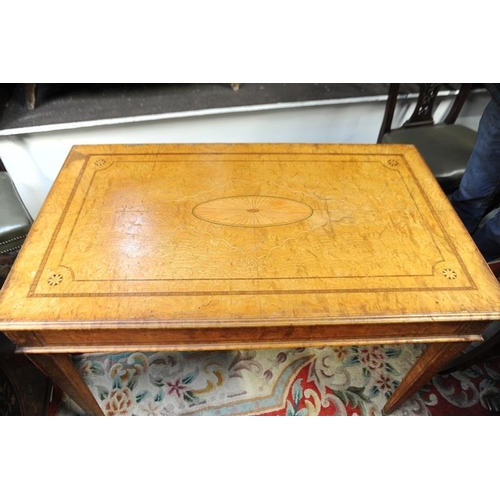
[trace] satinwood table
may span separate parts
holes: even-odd
[[[74,146],[61,169],[2,290],[0,302],[0,329],[88,414],[102,414],[101,408],[74,365],[70,354],[133,351],[169,351],[411,343],[425,343],[425,349],[384,408],[385,414],[392,412],[472,341],[478,341],[488,322],[500,319],[500,287],[415,147],[406,145],[248,144],[208,145]]]

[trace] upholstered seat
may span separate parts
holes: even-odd
[[[31,227],[33,221],[25,207],[8,173],[0,171],[0,254],[10,252],[20,248],[26,237]]]
[[[391,84],[384,118],[378,141],[380,143],[403,144],[411,144],[415,145],[433,173],[444,192],[450,194],[458,188],[476,140],[477,133],[473,130],[454,123],[468,95],[470,84],[463,84],[455,99],[452,108],[442,123],[434,123],[433,115],[433,108],[439,89],[439,84],[421,84],[415,110],[410,119],[400,127],[392,129],[392,120],[398,96],[399,84]]]

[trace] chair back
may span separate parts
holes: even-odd
[[[436,100],[438,93],[445,84],[435,83],[423,83],[419,84],[419,91],[415,108],[411,117],[399,128],[404,128],[420,126],[430,126],[435,125],[434,118],[434,111]],[[392,123],[399,93],[400,83],[390,83],[388,95],[384,116],[378,138],[376,143],[381,143],[383,136],[393,130]],[[461,84],[458,92],[449,111],[445,117],[442,123],[450,125],[454,124],[469,94],[472,84],[469,83],[465,84]]]

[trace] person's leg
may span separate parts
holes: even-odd
[[[500,190],[500,106],[493,98],[485,108],[479,124],[477,140],[459,188],[451,197],[451,202],[468,231],[472,234],[476,231],[492,200]],[[500,218],[494,218],[488,224],[489,228],[484,229],[485,235],[480,238],[481,243],[488,246],[492,238],[500,243]]]
[[[473,238],[478,248],[487,262],[491,262],[500,259],[500,211],[496,215],[489,220],[474,233]]]

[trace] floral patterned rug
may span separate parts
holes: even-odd
[[[78,367],[106,415],[245,415],[308,416],[325,415],[332,416],[381,415],[385,403],[422,350],[421,346],[402,345],[398,346],[329,347],[319,348],[165,353],[128,353],[124,354],[82,355],[75,358]],[[408,416],[427,415],[492,415],[483,404],[482,396],[500,392],[500,356],[471,367],[466,371],[437,376],[392,415]],[[82,411],[68,398],[63,396],[57,415],[83,415]]]

